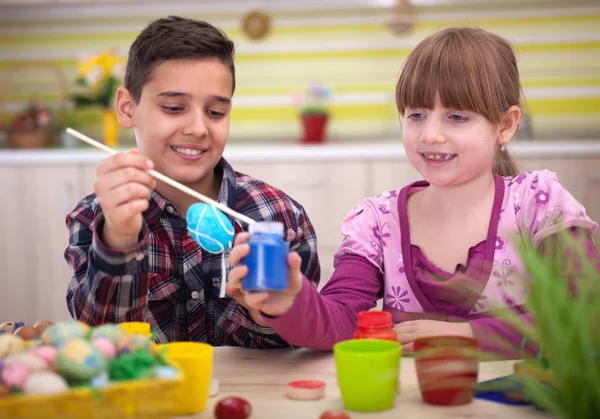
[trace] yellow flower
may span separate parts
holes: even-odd
[[[86,79],[92,87],[96,89],[101,82],[107,77],[112,74],[114,68],[122,62],[122,58],[109,49],[96,56],[92,56],[91,58],[80,60],[78,63],[79,74]]]
[[[97,57],[97,63],[102,67],[104,71],[103,76],[105,77],[112,73],[112,69],[122,60],[119,56],[115,54],[111,51],[106,51]]]

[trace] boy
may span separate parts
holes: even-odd
[[[205,342],[214,345],[236,345],[254,348],[280,347],[287,345],[268,325],[259,312],[246,309],[245,295],[240,293],[231,298],[219,298],[221,256],[204,252],[187,234],[185,216],[194,199],[165,184],[156,181],[146,172],[151,168],[256,220],[283,222],[290,248],[300,253],[302,260],[291,260],[317,287],[320,273],[314,230],[303,208],[284,193],[260,181],[234,171],[222,157],[229,131],[231,100],[235,88],[234,45],[223,33],[208,23],[179,17],[170,17],[156,20],[142,31],[130,48],[124,84],[116,93],[116,112],[121,127],[134,129],[138,150],[109,157],[99,164],[93,194],[83,199],[66,219],[71,239],[64,256],[74,273],[69,285],[66,302],[73,317],[91,325],[132,321],[148,321],[159,342],[186,340]],[[243,229],[236,220],[232,220],[238,233]]]

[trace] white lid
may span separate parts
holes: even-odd
[[[260,222],[253,223],[249,225],[249,234],[258,233],[276,234],[282,236],[283,236],[283,223],[279,222],[259,221]]]

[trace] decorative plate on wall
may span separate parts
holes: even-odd
[[[258,40],[263,38],[270,32],[271,26],[271,20],[270,16],[263,12],[259,11],[251,11],[244,16],[242,22],[242,28],[244,32],[250,39],[254,40]]]
[[[392,18],[388,22],[388,29],[395,35],[406,35],[413,29],[415,18],[415,14],[414,7],[409,0],[396,0],[396,3],[394,7]]]

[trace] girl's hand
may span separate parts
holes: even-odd
[[[288,256],[289,273],[288,282],[288,290],[283,292],[257,292],[247,293],[242,290],[242,282],[248,272],[248,268],[242,264],[242,259],[249,254],[250,248],[247,243],[249,239],[249,233],[243,232],[236,236],[233,247],[230,253],[230,262],[232,269],[228,276],[228,281],[226,292],[248,310],[258,324],[264,326],[266,325],[265,320],[261,318],[260,312],[274,317],[283,315],[290,309],[302,288],[301,259],[297,252],[290,252]]]
[[[402,355],[408,355],[414,353],[414,342],[417,338],[436,336],[457,336],[474,337],[470,323],[466,322],[456,323],[431,320],[415,320],[413,321],[408,321],[395,325],[393,329],[397,332],[398,340],[402,346]]]

